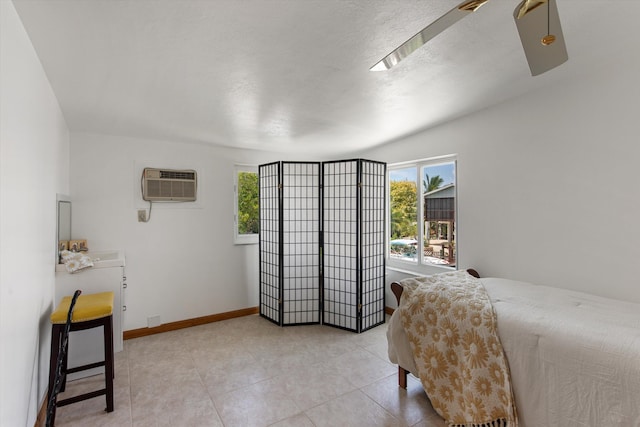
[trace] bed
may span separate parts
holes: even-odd
[[[489,297],[497,318],[497,333],[508,362],[519,425],[524,427],[553,426],[599,426],[640,427],[640,304],[610,299],[579,292],[498,278],[480,278],[476,270],[468,270],[469,274],[479,279]],[[406,374],[417,372],[413,354],[399,316],[399,309],[390,318],[387,334],[390,360],[399,366],[399,386],[406,388]],[[404,284],[393,282],[391,288],[401,307]]]

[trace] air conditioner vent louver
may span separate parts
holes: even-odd
[[[195,180],[196,173],[192,171],[167,170],[166,170],[160,170],[160,179],[164,179]]]
[[[183,202],[196,200],[197,188],[197,173],[193,170],[173,170],[165,169],[145,168],[143,172],[142,183],[143,200],[148,201],[175,201]]]

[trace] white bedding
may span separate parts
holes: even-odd
[[[509,363],[520,424],[525,427],[553,426],[640,427],[640,305],[567,290],[496,278],[483,278],[482,281],[492,301],[498,317],[498,332]],[[399,319],[392,315],[387,333],[389,341],[389,359],[410,371],[415,372],[412,353]]]

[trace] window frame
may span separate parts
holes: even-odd
[[[458,188],[457,181],[458,169],[457,154],[443,156],[402,162],[389,164],[387,168],[387,223],[386,238],[387,240],[385,249],[386,263],[388,269],[405,273],[422,275],[433,274],[459,269],[459,263],[458,208]],[[396,258],[392,258],[390,252],[391,230],[391,182],[390,175],[395,170],[411,168],[416,168],[417,204],[416,215],[418,248],[424,247],[424,224],[422,219],[424,216],[424,192],[422,186],[422,168],[436,165],[444,163],[454,163],[455,218],[456,256],[456,262],[454,266],[426,263],[422,255],[416,257],[415,261],[404,260]],[[424,253],[420,250],[420,254]]]
[[[238,213],[239,193],[239,181],[238,177],[241,172],[248,172],[258,174],[258,165],[240,164],[234,164],[234,204],[233,202],[234,209],[234,214],[233,218],[234,222],[234,244],[238,245],[257,244],[259,243],[259,233],[245,234],[239,234],[239,217]]]

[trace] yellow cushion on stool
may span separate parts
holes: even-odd
[[[76,301],[72,318],[72,323],[87,321],[101,318],[112,315],[113,309],[114,292],[103,292],[105,293],[89,294],[85,295],[81,294]],[[68,313],[72,298],[71,296],[64,296],[58,307],[50,316],[52,324],[62,324],[66,323]]]

